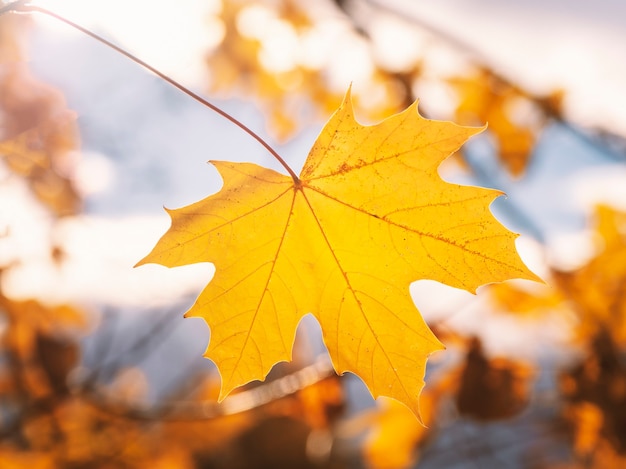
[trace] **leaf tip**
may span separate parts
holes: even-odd
[[[419,111],[419,98],[417,98],[413,101],[412,105],[411,103],[407,109],[408,110],[414,110],[415,114],[416,112],[418,116],[422,117],[421,113]]]
[[[549,286],[546,280],[543,279],[527,267],[525,265],[526,269],[525,276],[520,278],[524,280],[528,280],[532,281]]]
[[[354,82],[350,82],[348,86],[348,88],[346,92],[346,96],[345,96],[344,100],[349,99],[351,98],[351,94],[353,83]]]
[[[147,264],[158,264],[158,260],[153,259],[154,255],[154,250],[156,246],[147,255],[140,259],[137,263],[133,265],[133,269]]]
[[[352,92],[352,84],[351,82],[346,92],[343,100],[339,108],[339,109],[343,109],[345,108],[347,112],[351,114],[353,113]]]

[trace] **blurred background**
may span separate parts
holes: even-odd
[[[442,0],[438,2],[350,0],[182,0],[176,3],[141,0],[43,0],[39,2],[0,2],[0,468],[63,468],[605,468],[626,465],[626,69],[626,4],[618,0],[574,1]],[[390,400],[373,401],[358,378],[333,374],[316,321],[307,316],[299,327],[292,364],[278,364],[264,383],[251,383],[218,405],[219,376],[211,362],[202,357],[211,334],[203,321],[181,317],[214,272],[208,264],[169,269],[153,265],[132,269],[170,225],[163,207],[178,208],[218,191],[222,181],[207,159],[247,161],[282,170],[260,145],[235,126],[123,56],[37,8],[48,9],[108,39],[203,96],[262,136],[298,173],[317,135],[352,83],[356,115],[362,124],[375,123],[419,100],[421,115],[468,125],[490,125],[439,168],[443,179],[504,190],[491,209],[508,228],[521,234],[517,245],[523,259],[547,284],[516,281],[482,287],[476,296],[423,279],[410,286],[416,305],[447,349],[430,357],[422,406],[425,429],[404,406]]]

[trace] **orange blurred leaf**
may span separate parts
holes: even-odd
[[[616,343],[626,343],[626,214],[607,206],[598,206],[596,213],[596,233],[597,255],[576,271],[556,271],[552,273],[556,284],[570,301],[581,320],[579,331],[582,338],[592,337],[601,331],[608,331]]]
[[[411,467],[417,458],[417,447],[428,435],[428,429],[417,421],[414,414],[403,405],[394,400],[381,398],[378,403],[379,408],[374,418],[372,431],[368,435],[363,448],[364,456],[368,466],[373,469],[399,469]],[[432,393],[424,392],[420,401],[420,408],[424,426],[429,424],[433,420],[435,400]]]
[[[621,351],[608,330],[601,330],[593,337],[588,347],[587,354],[580,363],[561,376],[560,387],[565,400],[564,417],[571,423],[576,451],[582,454],[593,453],[601,440],[622,455],[626,457],[626,368]]]
[[[564,299],[562,294],[558,290],[542,284],[533,284],[531,289],[521,287],[509,282],[505,282],[489,286],[488,291],[491,298],[498,308],[499,311],[516,314],[531,316],[544,314],[549,311],[563,308]]]
[[[80,198],[74,188],[69,169],[72,165],[71,156],[78,148],[78,134],[74,113],[67,109],[62,94],[57,90],[35,79],[26,67],[23,49],[20,39],[25,25],[14,16],[5,15],[0,18],[0,29],[3,33],[0,37],[0,157],[6,164],[8,168],[26,179],[35,195],[57,215],[66,215],[76,213],[80,206]]]
[[[456,118],[461,124],[474,125],[478,123],[487,122],[489,126],[489,133],[494,136],[499,157],[511,173],[516,176],[522,175],[528,164],[537,136],[539,125],[532,110],[533,105],[523,93],[511,85],[502,82],[490,72],[484,69],[474,75],[451,79],[450,82],[459,94],[459,103],[456,110]]]

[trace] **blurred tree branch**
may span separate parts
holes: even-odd
[[[406,12],[399,12],[380,0],[334,0],[335,3],[355,25],[355,30],[369,37],[367,18],[375,18],[377,13],[384,13],[391,14],[402,20],[409,21],[417,27],[428,32],[459,51],[467,54],[478,67],[485,70],[496,80],[531,100],[541,111],[548,118],[558,123],[583,142],[599,151],[612,160],[622,162],[626,160],[626,136],[616,134],[601,128],[584,129],[573,123],[564,115],[563,111],[554,97],[538,95],[523,87],[519,83],[512,79],[483,53],[459,37],[432,24],[417,16]]]

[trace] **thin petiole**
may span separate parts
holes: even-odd
[[[181,84],[137,57],[95,33],[62,16],[44,8],[38,6],[25,4],[22,2],[16,2],[1,9],[1,13],[5,13],[9,11],[28,12],[38,12],[54,18],[89,36],[119,53],[150,71],[168,83],[223,117],[241,129],[253,138],[265,148],[285,169],[297,185],[299,185],[299,179],[295,173],[281,156],[260,136],[244,124],[229,114],[192,91]]]

